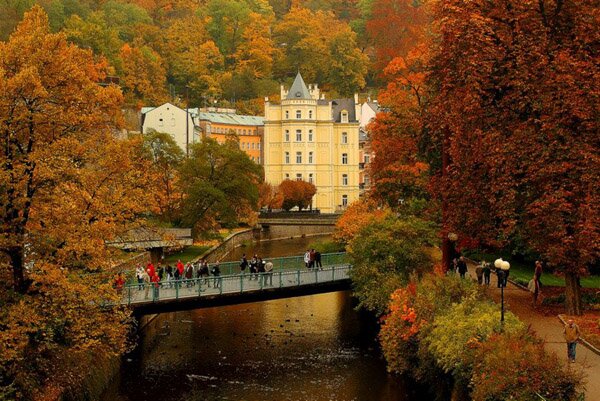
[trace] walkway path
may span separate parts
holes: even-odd
[[[530,293],[509,282],[504,291],[506,308],[515,314],[533,329],[539,337],[546,341],[546,349],[555,353],[566,365],[567,361],[566,346],[563,335],[563,325],[555,314],[544,314],[542,310],[533,309]],[[577,363],[568,366],[584,373],[586,385],[586,401],[600,401],[600,356],[591,351],[582,344],[577,345]],[[500,304],[501,293],[497,285],[496,277],[492,274],[491,285],[489,289],[491,297]],[[474,277],[475,265],[469,264],[469,273]]]

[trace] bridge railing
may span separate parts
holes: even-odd
[[[325,267],[321,269],[281,270],[268,273],[248,274],[238,274],[197,278],[188,280],[179,280],[154,284],[128,284],[122,290],[122,304],[131,305],[199,297],[261,291],[276,288],[285,288],[344,280],[349,278],[350,264],[345,263]]]
[[[297,256],[271,258],[265,258],[264,261],[269,261],[273,263],[275,271],[295,270],[305,268],[304,255],[299,255]],[[321,261],[322,266],[327,266],[345,263],[348,263],[349,259],[346,252],[340,252],[336,253],[330,253],[322,254]],[[228,275],[240,273],[240,260],[236,261],[221,262],[219,265],[222,273]],[[248,259],[249,261],[253,255],[249,255]],[[249,267],[245,270],[248,272]]]

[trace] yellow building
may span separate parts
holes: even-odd
[[[202,135],[214,138],[217,142],[222,143],[226,141],[230,135],[234,134],[238,136],[240,148],[254,161],[260,165],[263,161],[262,151],[263,123],[263,118],[255,116],[241,115],[236,114],[235,109],[199,109],[195,117],[196,122],[202,132]]]
[[[327,214],[344,210],[348,205],[359,197],[359,122],[361,110],[357,95],[352,99],[342,99],[326,100],[316,84],[307,87],[299,72],[288,92],[281,86],[281,101],[278,105],[265,99],[264,142],[264,164],[266,181],[276,186],[286,179],[310,181],[318,188],[312,206]]]

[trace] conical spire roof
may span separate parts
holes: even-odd
[[[286,97],[287,100],[296,99],[313,99],[299,71],[298,72],[291,87],[290,88]]]

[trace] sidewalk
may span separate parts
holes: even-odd
[[[542,312],[533,308],[530,293],[509,282],[504,290],[505,308],[515,314],[524,322],[529,325],[538,337],[546,341],[545,346],[547,350],[555,353],[563,363],[567,365],[567,349],[563,334],[563,326],[556,315],[545,316]],[[586,401],[600,401],[600,356],[588,349],[580,342],[577,346],[577,362],[568,366],[583,372],[586,392]],[[497,278],[492,274],[489,293],[494,301],[500,303],[501,299],[501,291],[497,286]],[[469,263],[469,274],[475,279],[475,265]]]

